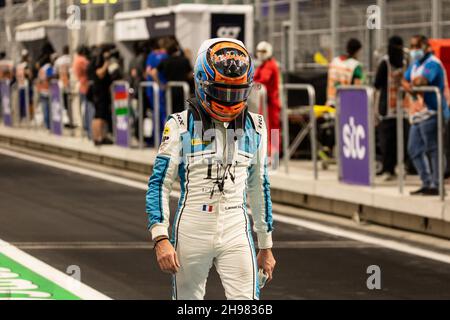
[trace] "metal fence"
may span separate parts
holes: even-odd
[[[309,118],[308,131],[311,141],[311,154],[313,166],[313,178],[318,180],[316,118],[314,113],[315,97],[315,92],[312,86],[305,84],[285,84],[282,91],[282,117],[283,159],[287,173],[289,167],[290,155],[298,146],[297,142],[290,143],[289,132],[289,123],[288,92],[292,90],[306,90],[309,97]],[[19,96],[19,90],[15,87],[11,87],[8,82],[1,81],[0,86],[0,113],[3,125],[14,126],[36,127],[30,123],[35,122],[36,109],[43,106],[34,105],[34,111],[31,115],[29,100],[25,99],[26,109],[21,117],[17,101],[14,101],[13,96]],[[160,86],[154,82],[141,82],[138,98],[138,115],[134,114],[137,119],[138,139],[138,147],[143,148],[144,129],[143,125],[144,113],[144,101],[147,97],[144,92],[144,88],[151,88],[153,92],[153,111],[152,118],[154,124],[153,137],[155,146],[159,146],[160,138],[160,119],[159,96]],[[374,161],[376,151],[375,144],[374,119],[375,121],[374,109],[373,88],[369,86],[348,86],[339,88],[339,92],[360,90],[366,92],[367,98],[367,133],[364,138],[368,140],[367,156],[369,160],[369,185],[375,186],[374,181],[375,166]],[[436,94],[438,107],[437,114],[437,129],[438,157],[439,195],[441,200],[445,200],[444,171],[445,165],[443,132],[444,126],[442,98],[440,90],[436,87],[414,87],[412,91],[422,93],[427,92]],[[64,125],[62,119],[63,103],[62,88],[58,82],[54,80],[50,83],[59,89],[54,92],[50,87],[49,109],[50,125],[49,130],[57,135],[63,135]],[[404,190],[404,143],[402,134],[397,134],[398,188],[401,195]],[[337,178],[342,179],[342,165],[339,161],[340,155],[341,135],[339,119],[340,115],[341,103],[338,103],[336,117],[335,131],[338,169]],[[130,142],[125,147],[133,147],[131,140],[132,118],[131,103],[127,94],[127,100],[121,108],[127,108],[127,136]],[[403,92],[399,92],[397,107],[397,132],[403,132],[404,111],[401,103]],[[258,90],[256,102],[261,103],[260,113],[267,114],[267,105],[260,102],[266,98],[266,90]],[[167,85],[169,96],[171,88],[182,87],[185,100],[189,92],[186,88],[186,83],[173,82]],[[117,134],[115,114],[116,108],[113,103],[113,125],[115,139]],[[10,124],[5,123],[5,108],[8,108],[11,119]],[[350,102],[352,108],[359,109],[364,108],[356,102]],[[121,81],[115,84],[121,83],[128,90],[129,86],[127,82]],[[172,106],[165,105],[166,110],[169,114]],[[74,113],[70,107],[67,112]],[[59,126],[60,130],[56,130],[55,125]],[[6,101],[4,96],[5,91],[7,96]],[[10,88],[7,92],[4,88]],[[56,98],[51,96],[57,94]]]
[[[277,60],[282,62],[283,69],[291,71],[307,67],[320,68],[321,66],[315,62],[314,55],[319,52],[328,59],[344,51],[346,42],[351,36],[360,39],[363,44],[363,53],[361,57],[367,70],[371,70],[377,58],[385,49],[386,39],[395,33],[406,39],[419,32],[434,38],[450,38],[450,0],[409,0],[405,6],[405,0],[212,0],[122,0],[115,3],[95,4],[91,1],[87,4],[82,4],[77,0],[30,1],[7,7],[0,10],[0,23],[6,27],[0,29],[0,50],[10,49],[8,43],[13,40],[14,29],[17,25],[29,21],[40,21],[52,18],[65,20],[67,16],[67,7],[72,4],[80,5],[82,21],[113,20],[114,13],[151,7],[159,7],[184,3],[231,4],[253,4],[255,24],[255,43],[261,40],[268,40],[273,43]],[[380,10],[380,29],[371,29],[367,26],[368,8],[376,4]]]

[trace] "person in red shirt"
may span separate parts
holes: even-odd
[[[268,119],[266,119],[268,129],[269,155],[272,155],[272,150],[279,152],[280,146],[278,141],[271,141],[271,130],[280,130],[280,114],[281,106],[279,94],[279,84],[280,76],[279,67],[276,61],[273,57],[273,48],[271,44],[265,41],[261,41],[257,46],[257,58],[261,61],[261,65],[255,70],[254,82],[262,84],[266,87],[267,93]]]

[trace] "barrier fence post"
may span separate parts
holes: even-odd
[[[35,130],[38,130],[38,124],[36,116],[37,112],[38,114],[38,110],[40,107],[39,94],[37,86],[37,79],[36,79],[31,83],[33,90],[32,89],[33,97],[32,95],[33,103],[33,108],[34,106],[33,115],[33,125]]]
[[[289,162],[290,158],[289,149],[289,125],[288,121],[289,121],[287,109],[288,109],[288,99],[287,94],[288,90],[286,86],[288,85],[286,84],[285,84],[282,89],[282,111],[281,109],[282,117],[282,133],[283,153],[283,157],[285,168],[285,172],[288,173],[289,171]]]
[[[259,105],[261,105],[262,113],[266,122],[269,120],[268,117],[268,103],[267,99],[268,99],[267,93],[267,89],[264,84],[258,83],[257,82],[258,90],[258,96],[257,100],[258,108],[259,110]]]
[[[291,83],[283,85],[282,104],[282,121],[283,151],[284,155],[285,169],[286,173],[288,173],[289,162],[291,155],[299,145],[299,142],[294,143],[292,147],[289,144],[289,128],[288,94],[289,90],[293,90],[302,91],[306,90],[308,94],[309,106],[310,128],[311,157],[313,164],[313,176],[316,181],[318,178],[317,147],[317,124],[314,110],[315,102],[315,90],[313,86],[308,84],[299,84]]]
[[[27,127],[29,127],[30,120],[30,116],[29,93],[29,86],[28,81],[26,78],[23,84],[24,85],[17,85],[17,95],[19,110],[19,122],[21,123],[23,119],[24,118],[25,118],[25,122]],[[21,95],[23,91],[23,100],[22,102]],[[23,110],[24,114],[21,114]],[[22,104],[23,101],[23,106]]]
[[[62,89],[60,85],[58,80],[53,80],[50,82],[49,95],[49,114],[50,128],[52,133],[56,135],[63,135],[63,102]]]
[[[153,95],[154,107],[153,105],[154,115],[154,120],[153,118],[154,126],[153,124],[154,130],[154,148],[158,148],[160,141],[160,102],[159,95],[160,89],[159,85],[155,82],[152,82]]]
[[[438,183],[439,197],[441,201],[445,200],[444,171],[444,155],[443,128],[443,115],[442,96],[439,88],[435,86],[423,86],[419,87],[413,87],[411,91],[419,93],[433,93],[436,95],[437,105],[437,127],[438,159]],[[406,91],[401,87],[397,101],[397,150],[399,171],[398,182],[399,192],[403,194],[404,186],[404,153],[403,124],[403,109],[401,106],[402,93]]]
[[[338,95],[336,110],[336,138],[338,173],[338,180],[352,184],[374,186],[375,164],[375,142],[374,119],[373,96],[373,88],[368,86],[340,86],[337,91]],[[344,120],[345,124],[341,122]]]
[[[1,111],[4,125],[7,126],[11,127],[13,124],[11,105],[11,91],[10,84],[8,80],[4,80],[6,81],[0,81],[0,95]]]
[[[20,102],[18,98],[17,100],[19,90],[17,82],[13,82],[15,83],[10,84],[10,102],[11,110],[12,126],[19,126],[20,124],[21,117],[20,106]],[[16,97],[16,99],[13,98]]]
[[[131,115],[130,109],[129,88],[129,83],[125,81],[114,81],[111,88],[112,94],[112,112],[113,126],[114,142],[118,145],[125,147],[130,147],[131,145],[130,115]]]
[[[30,127],[31,120],[30,95],[29,97],[30,90],[30,86],[29,81],[27,78],[25,81],[24,91],[25,89],[25,113],[27,126]]]
[[[442,100],[442,96],[438,88],[434,87],[436,95],[438,107],[438,113],[437,117],[438,123],[438,164],[439,186],[439,192],[440,200],[443,201],[445,200],[444,171],[445,171],[444,164],[444,156],[443,133],[443,113]]]
[[[73,109],[72,104],[73,99],[73,95],[70,89],[70,87],[67,91],[67,89],[64,89],[64,92],[67,97],[67,101],[65,100],[64,99],[65,104],[67,102],[67,110],[69,121],[69,125],[72,138],[74,135],[75,137],[75,121]]]
[[[79,99],[78,110],[79,116],[81,120],[81,126],[80,124],[81,132],[81,136],[83,139],[87,136],[86,131],[89,128],[85,128],[85,125],[88,125],[85,116],[86,118],[87,107],[87,103],[88,102],[84,101],[84,113],[83,110],[83,102],[80,95],[79,94]],[[86,100],[88,99],[86,98],[85,98]]]
[[[157,82],[149,81],[144,81],[139,84],[138,105],[139,112],[138,123],[139,148],[143,149],[144,145],[143,125],[144,119],[144,102],[145,96],[143,88],[152,88],[153,94],[153,119],[154,137],[153,135],[155,149],[159,146],[160,136],[160,112],[159,108],[160,102],[159,96],[160,88]]]
[[[186,100],[189,96],[190,88],[188,83],[184,81],[169,81],[166,85],[166,109],[167,115],[169,115],[173,113],[173,111],[172,90],[174,88],[182,88],[183,90],[183,94],[184,108],[186,109],[188,105]]]
[[[143,82],[139,84],[138,91],[138,145],[140,149],[144,148],[143,127],[143,122],[144,114],[143,116],[144,110],[144,95],[143,93],[144,89]]]
[[[404,114],[402,104],[402,96],[404,92],[401,87],[397,95],[396,116],[397,143],[397,153],[398,185],[399,193],[403,195],[404,187],[404,177],[405,173],[404,160]]]

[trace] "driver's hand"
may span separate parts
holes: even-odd
[[[163,272],[172,274],[178,272],[180,265],[176,252],[174,248],[168,239],[166,239],[161,241],[156,244],[155,249],[157,260],[160,268]]]
[[[273,272],[276,264],[276,260],[275,260],[271,249],[261,249],[258,254],[257,259],[258,267],[264,271],[268,276],[267,282],[271,281],[273,277]]]

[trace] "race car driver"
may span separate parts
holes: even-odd
[[[227,299],[259,299],[260,287],[258,274],[263,274],[271,281],[275,262],[271,249],[273,224],[269,181],[267,171],[267,130],[262,116],[248,112],[246,102],[253,83],[253,62],[243,43],[236,40],[218,38],[205,41],[200,48],[194,69],[196,98],[189,100],[190,108],[186,111],[171,115],[166,124],[161,145],[155,162],[146,197],[146,210],[158,263],[162,270],[173,275],[173,299],[203,299],[208,274],[213,262],[223,284]],[[181,194],[172,226],[171,236],[169,242],[169,198],[173,182],[178,176],[180,181]],[[256,256],[247,209],[247,193],[250,198],[254,228],[257,235],[259,252]]]

